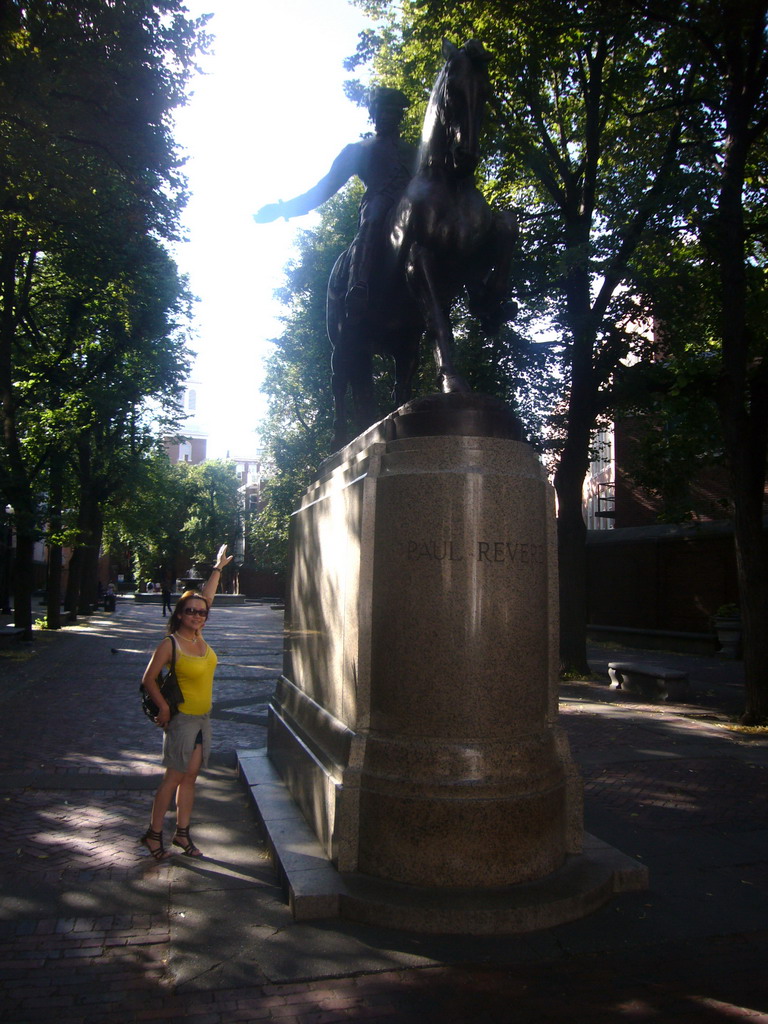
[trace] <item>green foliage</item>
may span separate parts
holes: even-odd
[[[137,460],[124,491],[109,503],[109,516],[105,537],[105,547],[116,554],[131,551],[136,580],[162,580],[187,559],[190,567],[196,563],[209,564],[214,553],[211,548],[221,538],[234,550],[241,531],[241,506],[239,498],[239,484],[233,462],[213,460],[196,465],[185,463],[171,465],[165,450],[157,449]]]
[[[263,495],[263,504],[258,514],[250,518],[248,524],[248,546],[254,565],[261,570],[272,572],[285,572],[288,562],[288,529],[290,517],[297,506],[301,494],[307,486],[307,482],[299,473],[293,474],[287,469],[266,483]]]
[[[632,468],[633,477],[665,499],[665,519],[688,518],[693,512],[690,486],[698,471],[708,466],[763,465],[768,408],[763,400],[768,354],[766,264],[766,201],[764,189],[755,186],[762,181],[766,152],[765,133],[748,126],[746,105],[733,127],[745,133],[737,144],[727,128],[728,112],[766,92],[765,64],[749,69],[752,58],[742,54],[736,36],[748,39],[749,29],[736,18],[727,23],[711,19],[717,5],[700,4],[695,19],[682,18],[680,5],[649,5],[649,11],[665,28],[666,37],[702,55],[697,111],[692,120],[697,132],[687,154],[684,183],[674,218],[656,226],[638,259],[636,282],[657,319],[656,344],[647,354],[654,367],[631,367],[622,384],[620,400],[648,416],[649,429]],[[724,193],[733,194],[726,169],[735,158],[744,184],[735,191],[736,204],[724,202]],[[760,510],[764,485],[764,468],[750,475],[751,503]],[[753,81],[748,90],[736,86],[732,76],[762,74],[762,84]],[[728,512],[741,501],[736,488],[727,503]],[[745,67],[726,72],[727,65],[743,58]],[[738,100],[726,99],[729,88],[739,92]],[[741,239],[741,251],[734,251],[733,237]],[[764,449],[743,457],[753,444]]]
[[[703,470],[724,465],[724,441],[716,402],[718,379],[722,369],[721,346],[716,311],[716,278],[704,263],[692,232],[659,231],[646,245],[638,263],[637,282],[655,313],[655,335],[639,348],[640,361],[621,370],[615,386],[615,413],[621,418],[631,417],[636,443],[623,468],[633,482],[660,499],[662,508],[659,518],[661,522],[681,522],[695,519],[700,512],[693,486]]]
[[[175,566],[182,551],[181,528],[187,515],[188,499],[185,474],[177,467],[170,464],[167,454],[162,448],[155,447],[138,458],[125,478],[125,488],[116,493],[107,505],[104,543],[105,549],[117,555],[127,551],[132,554],[135,578],[139,580],[162,580]]]
[[[66,4],[45,0],[23,3],[7,0],[0,23],[0,119],[4,158],[5,218],[15,217],[18,229],[30,231],[49,250],[67,247],[79,259],[109,238],[155,232],[161,237],[174,237],[185,187],[172,135],[172,110],[184,102],[186,83],[193,68],[196,51],[205,41],[201,34],[202,23],[188,20],[181,0],[75,0]]]
[[[222,460],[212,460],[196,465],[181,463],[177,468],[182,475],[187,504],[186,515],[179,525],[185,548],[195,562],[210,563],[213,553],[210,545],[217,543],[227,543],[233,552],[241,532],[239,484],[233,463]]]
[[[299,232],[296,246],[296,256],[286,267],[285,285],[276,293],[287,309],[282,318],[283,333],[273,341],[274,351],[267,360],[262,390],[268,398],[268,411],[260,434],[275,469],[275,477],[266,485],[261,512],[250,521],[249,548],[258,567],[275,571],[285,567],[289,518],[299,498],[322,460],[331,454],[333,403],[330,384],[331,347],[326,331],[325,308],[327,283],[335,261],[354,236],[361,191],[357,183],[353,182],[323,206],[321,223],[315,228]]]
[[[16,533],[26,539],[39,533],[44,518],[54,523],[52,538],[98,543],[106,503],[150,445],[145,400],[164,397],[171,421],[178,417],[177,392],[187,368],[183,331],[191,300],[165,245],[178,237],[179,215],[186,198],[181,163],[172,135],[172,111],[183,101],[197,51],[206,44],[202,21],[188,20],[182,0],[76,0],[67,4],[46,0],[8,1],[0,12],[0,390],[3,425],[0,494],[14,509]],[[52,508],[45,514],[45,484],[54,461],[65,473],[68,505],[79,510],[74,523]],[[17,614],[27,614],[29,565],[17,566]]]

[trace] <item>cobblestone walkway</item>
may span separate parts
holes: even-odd
[[[332,922],[292,923],[234,770],[235,750],[264,746],[267,703],[281,664],[281,615],[265,606],[215,608],[206,635],[220,658],[214,712],[214,763],[200,789],[195,837],[209,856],[197,863],[177,856],[157,865],[138,846],[158,776],[160,735],[141,714],[137,690],[143,667],[164,626],[158,607],[120,601],[115,616],[95,615],[85,623],[0,653],[0,858],[0,1020],[9,1024],[128,1024],[136,1022],[327,1024],[344,1021],[586,1024],[703,1022],[768,1024],[768,987],[763,980],[768,941],[768,743],[728,735],[717,710],[658,707],[611,700],[597,687],[567,690],[561,717],[584,776],[587,829],[650,866],[651,889],[623,895],[587,919],[534,935],[490,938],[413,936]]]

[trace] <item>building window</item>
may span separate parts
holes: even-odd
[[[583,494],[583,511],[587,528],[591,530],[604,530],[613,529],[615,517],[615,465],[613,455],[614,446],[613,425],[599,429],[593,441],[593,453],[590,469],[585,479]]]

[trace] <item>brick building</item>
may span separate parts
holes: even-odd
[[[598,434],[595,457],[584,485],[584,514],[587,527],[588,619],[593,637],[642,646],[711,651],[716,647],[712,619],[722,605],[739,604],[729,487],[726,471],[720,466],[703,468],[688,485],[692,518],[681,525],[661,522],[665,510],[662,498],[634,484],[630,472],[633,453],[648,422],[638,419],[625,419]]]

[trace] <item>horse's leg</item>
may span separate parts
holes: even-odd
[[[346,361],[340,347],[336,347],[333,351],[331,362],[331,384],[334,403],[334,418],[333,422],[334,432],[333,443],[335,450],[343,447],[347,441],[346,404],[346,394],[349,377]]]
[[[345,445],[349,439],[348,435],[346,405],[347,389],[351,388],[354,413],[353,420],[356,433],[360,433],[372,424],[378,417],[374,397],[371,352],[346,326],[341,333],[341,340],[333,352],[331,363],[332,368],[331,383],[334,402],[334,444],[337,449]]]
[[[345,326],[343,299],[346,279],[345,266],[345,258],[346,254],[342,254],[336,262],[329,278],[326,301],[326,327],[332,349],[331,364],[331,385],[334,403],[334,433],[333,444],[336,449],[343,447],[347,441],[346,404],[346,394],[350,379],[349,358],[349,343]]]
[[[448,311],[444,307],[437,284],[437,276],[430,252],[423,246],[415,244],[411,248],[408,272],[413,293],[419,301],[426,323],[428,331],[434,340],[434,351],[441,388],[444,393],[468,393],[470,389],[466,382],[456,371],[453,362],[453,335]]]
[[[350,358],[349,370],[355,414],[355,424],[358,434],[368,428],[377,418],[377,411],[374,396],[372,358],[372,351],[364,323],[355,322],[350,325],[348,321],[345,331]]]
[[[395,407],[398,408],[410,400],[412,392],[412,383],[418,368],[420,331],[410,335],[405,334],[395,355],[395,380],[394,395]]]
[[[469,311],[479,318],[483,330],[490,335],[497,334],[502,324],[513,319],[517,311],[517,304],[510,300],[510,275],[515,242],[519,233],[516,216],[512,211],[494,212],[492,230],[486,252],[486,258],[474,277],[467,285]]]
[[[334,402],[334,445],[338,449],[348,442],[346,406],[347,388],[351,388],[354,413],[354,425],[357,433],[362,432],[376,420],[377,413],[374,397],[372,363],[372,352],[359,325],[350,326],[348,321],[341,325],[331,359],[331,383]]]

